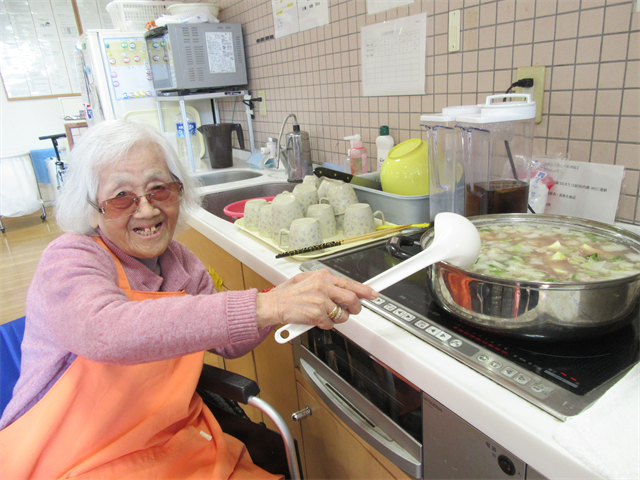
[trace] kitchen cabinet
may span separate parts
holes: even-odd
[[[232,256],[194,229],[191,228],[178,234],[176,240],[188,247],[203,263],[206,267],[210,267],[223,279],[223,287],[227,290],[244,290],[244,283],[241,263]],[[225,359],[208,351],[205,356],[205,362],[257,381],[252,351],[242,357],[234,359]],[[252,421],[262,422],[262,414],[256,408],[248,407],[244,409]]]
[[[261,390],[260,397],[269,403],[283,416],[296,440],[301,444],[301,427],[291,419],[290,415],[298,409],[295,383],[293,351],[290,343],[282,345],[276,342],[273,333],[251,352],[237,359],[226,359],[208,352],[205,356],[205,362],[242,375],[257,382]],[[192,228],[179,234],[175,239],[186,245],[206,266],[210,266],[222,277],[224,287],[229,290],[240,290],[254,288],[261,290],[272,287],[272,284]],[[276,426],[257,409],[248,406],[243,408],[252,421],[264,421],[269,428],[277,430]]]
[[[242,290],[244,287],[242,272],[241,262],[212,242],[192,227],[176,235],[176,240],[183,244],[193,252],[203,263],[207,267],[211,267],[222,278],[224,287],[229,290]]]
[[[277,344],[273,333],[251,352],[239,359],[225,359],[207,352],[204,361],[255,380],[261,389],[260,397],[267,401],[281,414],[298,443],[303,470],[307,470],[306,478],[314,479],[341,478],[384,479],[411,480],[408,476],[362,440],[334,415],[326,405],[311,394],[312,390],[295,368],[292,344]],[[210,266],[221,276],[225,288],[232,290],[255,288],[261,290],[272,287],[271,283],[192,228],[179,234],[176,239],[187,246],[206,266]],[[256,409],[248,406],[243,409],[253,421],[264,421],[269,428],[277,430],[274,424]],[[300,422],[294,422],[291,418],[291,413],[303,409],[307,404],[312,408],[313,414]]]
[[[298,410],[298,403],[296,389],[293,349],[291,343],[281,344],[276,342],[273,331],[253,352],[257,382],[261,390],[260,397],[269,403],[278,411],[285,421],[293,436],[298,442],[301,460],[304,465],[304,450],[302,440],[301,424],[292,421],[291,414]],[[273,286],[272,284],[245,265],[242,266],[245,288],[256,288],[260,291]],[[277,428],[269,418],[263,415],[263,420],[269,429],[277,430]]]
[[[299,371],[296,371],[297,386],[300,410],[308,405],[313,413],[300,421],[305,453],[304,465],[306,473],[305,478],[310,480],[319,479],[363,479],[414,480],[371,447],[348,427],[330,410],[328,406],[314,395],[314,391]]]

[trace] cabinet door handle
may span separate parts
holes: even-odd
[[[312,411],[308,404],[304,409],[303,409],[293,413],[292,416],[292,420],[296,422],[297,422],[307,417],[312,415]]]

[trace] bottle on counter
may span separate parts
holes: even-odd
[[[379,131],[379,135],[376,139],[377,157],[377,161],[375,167],[375,171],[380,171],[384,162],[388,155],[390,151],[394,146],[394,139],[389,134],[389,126],[380,126]]]
[[[188,127],[186,129],[183,121],[182,114],[178,113],[175,120],[177,134],[176,139],[179,159],[188,167],[191,167],[188,151],[186,135],[187,130],[191,141],[194,163],[197,169],[200,165],[200,158],[201,154],[200,149],[200,145],[197,136],[196,123],[194,118],[188,113],[186,114]]]
[[[367,151],[362,142],[360,134],[357,134],[352,136],[344,137],[345,140],[351,140],[351,147],[348,152],[349,160],[349,167],[352,175],[359,175],[368,172],[369,163]]]

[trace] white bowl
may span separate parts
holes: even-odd
[[[188,14],[192,14],[203,13],[207,11],[216,19],[221,9],[218,5],[209,3],[176,3],[178,4],[173,4],[167,7],[167,10],[170,15],[183,16]]]

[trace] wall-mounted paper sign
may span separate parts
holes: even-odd
[[[362,27],[361,32],[361,55],[363,87],[363,96],[425,95],[427,13],[420,14],[368,26]]]
[[[274,22],[275,38],[280,38],[287,35],[329,24],[329,19],[328,0],[272,0]]]
[[[2,31],[2,49],[0,49],[0,71],[8,100],[52,96],[62,96],[80,92],[79,78],[75,66],[75,46],[79,32],[71,1],[41,0],[3,0],[0,4],[0,27]]]
[[[414,0],[367,0],[367,14],[372,15],[384,11],[410,4],[414,3]]]

